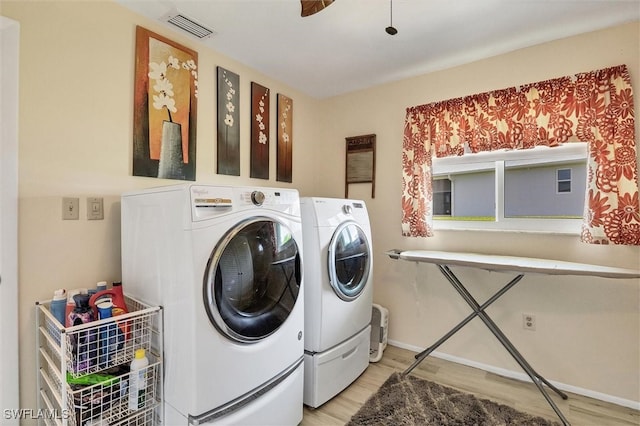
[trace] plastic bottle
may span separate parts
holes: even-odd
[[[122,283],[118,282],[114,282],[111,289],[100,291],[92,295],[89,303],[91,307],[95,309],[96,305],[98,299],[102,298],[107,297],[111,298],[113,305],[113,316],[117,316],[128,312],[126,305],[125,299],[122,288]]]
[[[65,324],[64,322],[65,327],[69,327],[73,326],[72,322],[70,319],[70,315],[76,307],[76,302],[75,304],[74,296],[82,293],[82,289],[75,289],[67,291],[67,300],[65,314]]]
[[[100,281],[99,283],[98,281],[96,288],[97,292],[101,292],[102,291],[107,290],[107,282],[105,281]]]
[[[103,298],[110,298],[113,305],[112,310],[112,316],[116,317],[120,315],[128,313],[128,312],[122,288],[122,283],[118,282],[114,282],[111,289],[100,291],[91,296],[89,303],[97,317],[97,303]],[[129,340],[129,332],[130,320],[118,321],[118,323],[125,340]]]
[[[100,368],[107,368],[111,360],[111,357],[116,353],[118,346],[117,331],[117,327],[116,323],[112,321],[104,325],[100,326],[99,349],[100,353]],[[110,300],[103,300],[97,305],[99,318],[101,320],[112,317],[112,308],[113,306]]]
[[[86,373],[93,365],[97,364],[98,353],[97,348],[97,334],[95,329],[87,328],[73,333],[71,337],[72,347],[72,352],[75,356],[76,360],[76,373]],[[92,310],[89,306],[89,294],[76,294],[73,296],[76,306],[68,317],[71,326],[76,326],[89,323],[96,319]]]
[[[53,316],[60,322],[63,327],[66,323],[65,316],[66,318],[66,311],[67,297],[65,289],[59,289],[54,292],[53,298],[50,304],[50,310]]]
[[[130,365],[129,395],[128,402],[128,406],[129,410],[137,410],[144,407],[145,403],[146,375],[147,367],[149,364],[145,349],[141,348],[136,350],[134,359]]]
[[[109,426],[109,424],[104,418],[103,420],[101,416],[96,417],[98,418],[91,419],[84,424],[84,426]]]

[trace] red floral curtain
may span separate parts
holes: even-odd
[[[638,171],[635,138],[633,95],[629,74],[625,64],[615,67],[469,96],[407,108],[403,142],[403,157],[402,232],[404,236],[432,236],[432,155],[439,157],[502,149],[524,149],[542,145],[553,147],[567,142],[588,141],[588,180],[581,240],[587,243],[640,245],[640,205],[638,195]]]

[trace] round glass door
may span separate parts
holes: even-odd
[[[208,262],[204,278],[204,299],[207,313],[214,326],[226,336],[236,341],[246,343],[255,342],[275,332],[286,320],[293,309],[298,297],[301,283],[301,263],[299,249],[291,232],[285,225],[268,218],[254,218],[247,221],[242,222],[224,236],[213,251]]]
[[[368,240],[362,228],[353,222],[346,222],[337,227],[329,247],[328,260],[328,267],[330,283],[336,294],[342,299],[348,301],[356,299],[366,286],[370,269],[370,248]]]

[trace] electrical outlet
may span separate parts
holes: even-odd
[[[535,315],[523,313],[522,317],[523,319],[523,328],[526,330],[535,331],[536,329],[536,319]]]
[[[87,220],[104,220],[103,198],[91,197],[87,197]]]
[[[79,220],[79,198],[63,197],[62,202],[62,220]]]

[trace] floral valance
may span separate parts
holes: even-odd
[[[629,74],[625,65],[489,92],[407,108],[403,142],[403,210],[402,229],[405,236],[433,236],[431,164],[432,155],[439,157],[502,149],[524,149],[542,145],[553,147],[567,142],[578,141],[588,142],[588,179],[582,235],[582,241],[593,243],[610,243],[640,245],[640,207],[638,197],[638,173],[635,134],[633,95]]]

